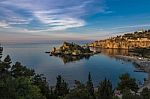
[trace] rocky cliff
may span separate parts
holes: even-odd
[[[141,48],[150,48],[150,30],[145,30],[147,31],[140,31],[132,33],[129,33],[122,35],[110,38],[110,39],[101,40],[93,42],[94,43],[92,43],[88,45],[92,47],[107,48],[112,48],[116,49],[114,48],[119,49],[119,48],[122,49],[126,49]]]

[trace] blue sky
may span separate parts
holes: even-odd
[[[48,40],[62,40],[95,39],[93,40],[101,39],[116,35],[122,34],[125,32],[129,32],[138,30],[143,29],[150,29],[150,0],[0,0],[0,41],[6,41],[10,42],[13,41]]]

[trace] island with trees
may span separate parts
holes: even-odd
[[[63,45],[58,48],[55,48],[55,46],[51,52],[50,50],[50,56],[54,56],[59,57],[64,61],[64,63],[72,62],[73,61],[77,61],[81,59],[89,59],[90,56],[100,53],[100,51],[92,51],[89,46],[85,45],[81,46],[72,42],[73,43],[65,42],[64,41]]]
[[[60,48],[56,48],[54,47],[50,54],[53,55],[63,55],[61,56],[66,55],[77,56],[81,56],[92,55],[97,53],[99,52],[93,51],[92,52],[88,46],[81,46],[72,42],[73,43],[65,42],[64,42],[62,46]]]

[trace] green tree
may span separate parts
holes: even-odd
[[[1,61],[3,49],[3,46],[2,48],[0,43],[0,63]]]
[[[12,66],[9,64],[13,63],[11,61],[11,59],[9,55],[7,55],[3,62],[3,67],[4,65],[3,69],[4,71],[8,71],[8,69]]]
[[[4,60],[4,63],[10,66],[7,66],[7,68],[11,68],[10,67],[11,62],[12,64],[10,56],[8,54]]]
[[[112,99],[113,97],[112,85],[110,81],[106,79],[105,80],[101,82],[98,88],[98,99]]]
[[[88,91],[85,85],[83,84],[79,81],[75,80],[75,88],[69,91],[71,92],[65,96],[64,99],[93,99],[92,97],[90,98],[88,92]]]
[[[12,64],[10,56],[8,54],[5,59],[3,60],[5,61],[0,62],[0,79],[5,79],[5,77],[10,75],[10,70],[9,70],[11,67],[11,62]]]
[[[50,89],[50,93],[49,98],[46,99],[58,99],[58,96],[55,94],[53,89],[54,89],[51,85]]]
[[[61,75],[58,75],[57,80],[55,91],[55,94],[59,96],[64,96],[69,93],[69,91],[68,84],[62,79]]]
[[[131,76],[127,73],[124,74],[119,77],[120,81],[118,84],[118,89],[122,91],[125,89],[130,89],[135,92],[137,92],[138,88],[138,86],[135,79],[130,77]]]
[[[132,95],[130,91],[130,89],[126,88],[127,89],[123,89],[122,95],[122,99],[132,99]]]
[[[127,89],[124,89],[122,93],[123,93],[122,98],[123,99],[142,99],[142,97],[138,95],[134,94],[131,93],[131,90],[126,88]]]
[[[47,98],[47,94],[43,94],[43,89],[39,86],[41,85],[45,86],[43,85],[45,84],[47,88],[49,88],[48,84],[43,83],[45,80],[41,79],[43,80],[41,82],[36,79],[35,81],[36,76],[34,70],[29,69],[26,67],[21,65],[21,63],[17,62],[12,67],[11,62],[12,64],[11,59],[9,55],[7,55],[5,59],[2,61],[0,61],[0,98],[3,99],[45,99],[45,96],[47,99],[51,99],[49,98]],[[46,93],[50,93],[49,89]]]
[[[17,77],[26,76],[24,77],[30,76],[34,76],[35,73],[34,70],[26,68],[25,66],[22,66],[20,62],[16,62],[15,65],[12,66],[11,71],[12,76]]]
[[[144,99],[150,99],[150,90],[148,88],[144,88],[141,93],[141,95],[143,98]]]
[[[94,96],[94,89],[92,80],[90,72],[89,72],[87,84],[87,86],[86,86],[89,94],[90,96]]]
[[[50,91],[49,87],[48,82],[47,82],[45,77],[43,77],[43,75],[36,74],[33,79],[33,84],[39,87],[41,91],[41,93],[45,96],[46,96],[47,99],[50,99],[51,95],[50,96]]]
[[[23,77],[22,77],[15,79],[11,77],[6,78],[8,79],[2,80],[0,82],[0,89],[1,87],[0,94],[1,95],[0,98],[3,99],[47,99],[40,93],[40,89],[37,86],[33,85],[30,79],[31,78]]]

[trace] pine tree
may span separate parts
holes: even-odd
[[[54,91],[52,85],[50,88],[50,94],[49,98],[46,99],[58,99],[57,95],[54,94]]]
[[[45,96],[46,96],[47,99],[51,99],[50,96],[50,91],[48,83],[45,77],[44,78],[42,74],[40,75],[41,74],[36,74],[33,79],[33,84],[39,87],[41,91],[41,93]]]
[[[105,79],[105,80],[101,82],[98,88],[98,99],[112,99],[113,95],[112,86],[111,82],[109,80]]]
[[[10,56],[8,55],[7,54],[6,59],[5,57],[3,64],[4,62],[5,68],[5,69],[9,69],[11,67],[10,64],[12,63],[11,60]]]
[[[150,99],[150,90],[148,88],[144,88],[141,93],[141,95],[143,98],[144,99]]]
[[[138,86],[135,79],[130,77],[131,76],[127,73],[124,74],[119,77],[120,78],[120,82],[118,84],[118,89],[122,91],[125,89],[131,89],[133,91],[137,92],[138,88]]]
[[[12,76],[16,77],[25,76],[27,77],[28,75],[28,77],[33,76],[34,76],[35,73],[34,70],[26,68],[25,66],[22,66],[20,62],[16,62],[15,65],[12,66],[11,71]]]
[[[89,94],[90,96],[94,96],[94,89],[92,80],[90,72],[89,72],[87,84],[87,86],[86,86]]]
[[[57,80],[55,91],[55,95],[56,93],[59,97],[60,96],[62,95],[60,91],[61,91],[61,84],[62,82],[61,81],[62,79],[60,75],[58,75]]]
[[[2,48],[0,44],[0,63],[1,61],[3,49],[3,46]]]
[[[61,75],[58,75],[57,80],[55,91],[55,94],[58,96],[64,96],[69,93],[69,91],[68,84],[62,79]]]
[[[11,65],[11,59],[9,55],[7,55],[3,62],[0,63],[0,79],[6,78],[4,77],[10,75],[10,70],[9,70],[11,67],[10,63]]]

